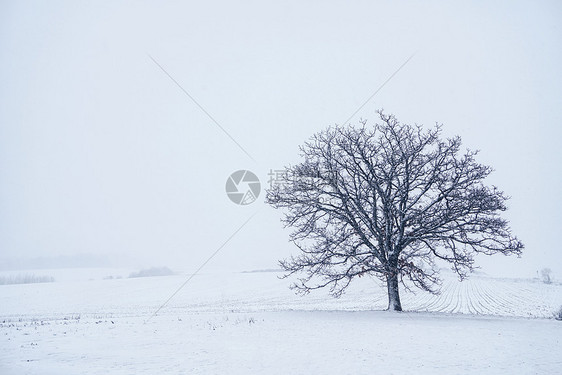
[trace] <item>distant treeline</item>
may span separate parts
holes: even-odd
[[[53,282],[56,280],[51,276],[37,276],[33,274],[17,274],[19,275],[0,276],[0,285],[19,284],[43,283],[49,282]]]
[[[173,271],[166,267],[152,267],[152,268],[140,270],[139,272],[134,272],[129,275],[129,278],[147,277],[158,276],[163,276],[174,275]]]

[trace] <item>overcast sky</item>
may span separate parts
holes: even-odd
[[[224,193],[228,175],[239,168],[252,170],[267,188],[268,171],[298,161],[298,146],[314,133],[346,119],[413,54],[412,58],[350,122],[357,123],[360,118],[375,120],[375,110],[382,108],[404,122],[431,125],[442,122],[446,136],[461,135],[467,148],[480,149],[479,161],[496,168],[489,180],[510,195],[508,218],[515,234],[527,245],[522,259],[509,259],[502,256],[479,260],[487,273],[534,275],[537,269],[549,266],[562,278],[562,197],[562,81],[560,71],[562,64],[562,3],[555,1],[462,2],[379,2],[289,1],[266,4],[260,1],[157,2],[3,1],[0,6],[0,259],[81,254],[102,255],[116,264],[135,266],[166,265],[175,270],[193,271],[253,214],[257,213],[227,244],[207,267],[241,269],[276,268],[277,260],[295,252],[279,222],[280,214],[263,203],[264,192],[253,205],[237,206]],[[151,55],[243,149],[245,153],[150,59]]]

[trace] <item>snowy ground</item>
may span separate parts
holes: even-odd
[[[562,304],[562,284],[547,285],[534,280],[499,279],[475,275],[461,284],[450,275],[446,275],[442,295],[432,296],[421,292],[414,295],[403,292],[404,313],[376,312],[386,306],[384,290],[369,278],[361,278],[341,299],[333,299],[321,291],[301,298],[288,289],[286,280],[278,280],[275,272],[204,274],[196,276],[155,317],[150,316],[186,279],[185,275],[131,279],[104,279],[112,270],[81,270],[73,276],[69,271],[46,272],[59,280],[55,283],[0,286],[0,374],[185,374],[243,374],[256,373],[279,374],[339,374],[408,373],[449,374],[464,373],[557,374],[562,372],[562,322],[551,319],[553,311]]]

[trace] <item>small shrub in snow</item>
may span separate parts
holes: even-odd
[[[163,276],[172,275],[173,273],[169,268],[165,267],[152,267],[152,268],[140,270],[139,272],[134,272],[129,275],[129,278],[146,277],[159,276]]]
[[[562,305],[558,310],[558,311],[554,313],[554,318],[557,320],[562,321]]]

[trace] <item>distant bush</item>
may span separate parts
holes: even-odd
[[[17,274],[19,275],[5,276],[0,276],[0,285],[21,284],[41,283],[52,282],[56,280],[51,276],[37,276],[33,274]]]
[[[152,267],[152,268],[140,270],[139,272],[134,272],[129,275],[129,278],[147,277],[158,276],[164,276],[173,275],[173,273],[169,268],[165,267]]]
[[[554,313],[554,317],[557,321],[558,320],[562,321],[562,305],[558,310],[558,311]]]
[[[104,276],[103,279],[104,280],[123,279],[122,278],[122,276],[118,275],[117,276],[109,275],[108,276]]]
[[[551,274],[552,272],[550,268],[543,268],[541,271],[541,276],[543,283],[550,284],[551,284],[552,280]]]

